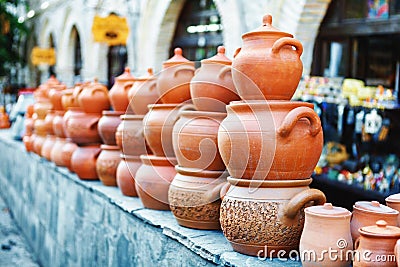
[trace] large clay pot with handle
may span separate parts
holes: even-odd
[[[101,139],[98,132],[98,123],[101,117],[101,114],[93,113],[86,113],[81,110],[77,109],[70,109],[64,114],[64,121],[66,128],[65,127],[67,137],[77,144],[101,143]]]
[[[232,80],[232,75],[231,60],[225,56],[225,49],[223,46],[219,46],[217,55],[207,59],[201,60],[201,67],[197,69],[193,78],[191,79],[190,84],[191,99],[197,110],[219,112],[226,112],[226,105],[233,101],[240,100]]]
[[[71,159],[71,167],[72,171],[78,175],[80,179],[85,180],[98,180],[98,176],[96,170],[96,165],[97,159],[101,151],[100,144],[92,144],[88,145],[80,146],[73,152]]]
[[[109,97],[111,105],[114,111],[122,112],[126,112],[129,103],[128,98],[128,92],[134,83],[135,81],[135,77],[131,74],[130,69],[129,67],[126,67],[123,73],[115,78],[115,82],[113,86],[111,88],[109,92]]]
[[[66,88],[66,85],[62,84],[58,85],[56,85],[51,87],[48,93],[48,96],[52,104],[54,110],[59,111],[59,110],[63,110],[62,99],[63,92]]]
[[[243,45],[233,60],[232,67],[232,78],[241,99],[246,100],[290,100],[296,90],[302,74],[303,67],[300,58],[303,51],[303,46],[298,40],[294,39],[292,34],[280,31],[272,26],[272,18],[270,14],[263,17],[263,25],[253,31],[246,33],[242,36],[243,41]]]
[[[124,113],[120,111],[104,111],[102,112],[102,116],[100,119],[98,123],[98,131],[101,138],[104,144],[109,145],[116,145],[116,131],[118,127],[121,122],[120,116]]]
[[[332,266],[345,267],[350,266],[351,262],[351,257],[340,257],[340,255],[349,255],[352,251],[353,247],[353,243],[350,230],[350,224],[351,212],[344,208],[334,206],[330,203],[326,203],[323,205],[314,206],[305,208],[305,219],[304,228],[300,240],[299,250],[301,255],[307,255],[306,252],[315,252],[316,257],[301,257],[302,266],[307,267],[327,266],[328,267]],[[329,249],[338,251],[334,254],[339,258],[329,257],[321,257],[325,251],[329,251]]]
[[[175,48],[174,52],[174,56],[168,60],[163,62],[163,68],[158,77],[157,82],[157,89],[162,103],[167,104],[176,104],[184,102],[191,99],[190,92],[190,81],[194,74],[195,69],[194,62],[192,62],[182,56],[182,48]]]
[[[321,154],[323,146],[323,134],[320,119],[313,109],[313,104],[295,101],[254,101],[235,101],[227,106],[227,116],[221,123],[218,134],[218,147],[222,158],[231,176],[236,178],[266,180],[288,180],[309,178],[312,174]]]
[[[220,221],[223,232],[225,236],[231,244],[234,250],[247,255],[258,256],[277,256],[278,251],[282,250],[287,253],[279,256],[289,257],[289,251],[298,249],[304,222],[304,208],[312,204],[317,205],[323,205],[326,201],[325,195],[320,190],[308,188],[312,179],[285,181],[262,181],[238,179],[228,177],[230,187],[222,201],[221,206]]]
[[[109,96],[107,87],[100,83],[95,79],[93,83],[84,87],[77,97],[79,105],[86,113],[94,113],[101,114],[103,110],[109,110],[110,106]]]
[[[136,79],[134,84],[128,92],[129,105],[133,111],[136,115],[145,115],[148,111],[148,104],[155,104],[159,102],[159,95],[157,89],[157,80],[153,73],[153,69],[149,67],[148,72],[148,76],[140,77]]]
[[[74,94],[75,90],[80,90],[80,91],[84,88],[80,85],[76,85],[75,88],[66,89],[62,91],[61,103],[62,103],[63,108],[65,111],[72,107],[79,107],[79,103]]]

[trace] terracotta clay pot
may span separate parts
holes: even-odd
[[[32,152],[33,150],[33,142],[36,135],[34,134],[30,135],[26,135],[23,137],[23,141],[25,148],[27,152]]]
[[[159,102],[159,95],[156,86],[156,78],[153,74],[153,69],[149,67],[148,72],[148,76],[142,77],[137,78],[128,93],[129,104],[134,113],[138,115],[145,115],[148,111],[148,104],[155,104]]]
[[[232,75],[231,62],[225,55],[225,48],[221,45],[218,49],[218,54],[212,57],[201,61],[201,67],[196,71],[194,76],[191,80],[190,85],[191,99],[197,110],[205,111],[226,112],[226,105],[230,103],[231,101],[240,100],[232,80]]]
[[[39,135],[46,136],[47,134],[47,129],[46,124],[44,119],[38,119],[34,120],[34,133],[38,134]]]
[[[126,114],[121,116],[121,122],[118,126],[115,134],[116,142],[119,147],[124,155],[133,156],[139,156],[143,154],[147,154],[145,140],[143,133],[143,121],[144,115],[134,115]]]
[[[220,229],[219,217],[221,200],[220,199],[220,190],[224,185],[228,185],[226,179],[229,174],[225,171],[212,171],[190,168],[186,168],[175,166],[177,173],[170,186],[168,196],[171,210],[179,224],[186,227],[197,229]]]
[[[41,149],[41,156],[45,158],[49,161],[51,161],[51,152],[55,144],[56,140],[56,136],[52,135],[47,135]]]
[[[138,169],[136,173],[135,186],[137,193],[145,208],[160,210],[169,210],[168,193],[169,187],[171,182],[175,176],[176,172],[174,167],[177,163],[175,158],[158,157],[153,155],[141,155],[140,157],[143,164]]]
[[[55,111],[55,116],[54,116],[52,125],[53,131],[56,136],[61,138],[65,138],[66,136],[64,128],[64,117],[65,111]]]
[[[393,194],[387,197],[385,200],[387,206],[400,212],[400,193],[396,194]],[[400,226],[400,215],[398,215],[397,220],[397,226]]]
[[[293,101],[237,101],[227,106],[227,116],[220,125],[218,136],[218,147],[222,158],[230,174],[234,177],[246,179],[269,180],[283,180],[304,179],[311,176],[322,152],[323,144],[323,134],[320,119],[313,109],[313,105],[309,103]]]
[[[305,221],[303,231],[301,235],[299,249],[301,256],[308,251],[314,251],[318,256],[314,258],[310,257],[301,257],[302,266],[306,267],[313,266],[350,266],[351,262],[351,258],[349,257],[336,258],[330,257],[320,257],[324,252],[322,251],[329,251],[329,249],[336,249],[337,253],[334,255],[346,255],[353,250],[353,243],[350,230],[350,224],[351,212],[344,208],[339,207],[335,207],[330,203],[326,203],[322,206],[314,206],[305,208]]]
[[[66,90],[62,91],[62,96],[61,100],[63,109],[66,110],[67,110],[72,107],[79,107],[79,104],[77,100],[74,95],[75,89],[64,89]],[[82,90],[83,88],[79,86],[75,86],[75,88],[79,88]]]
[[[46,131],[46,133],[50,135],[54,135],[53,125],[53,121],[55,117],[55,111],[53,110],[49,110],[44,120]]]
[[[45,119],[46,116],[49,110],[51,110],[53,106],[48,98],[41,98],[37,100],[34,105],[34,114],[36,114],[36,119]]]
[[[71,167],[72,171],[76,173],[80,179],[85,180],[98,180],[98,176],[96,170],[96,162],[99,155],[101,151],[100,144],[93,144],[89,145],[79,146],[73,153],[71,159]]]
[[[79,144],[100,143],[101,139],[98,132],[98,123],[101,117],[101,114],[91,113],[86,113],[78,109],[69,109],[64,116],[64,121],[66,128],[65,127],[67,137],[72,139],[71,140],[75,143]]]
[[[25,134],[23,135],[28,136],[29,136],[33,134],[34,128],[34,121],[33,119],[29,117],[25,117],[24,124]]]
[[[86,113],[94,113],[101,114],[103,110],[109,110],[110,106],[108,91],[107,87],[103,85],[96,80],[89,85],[84,87],[84,88],[77,97],[79,105]]]
[[[150,148],[154,155],[158,156],[175,157],[174,153],[172,139],[172,135],[173,127],[178,118],[181,111],[195,108],[192,104],[155,104],[153,105],[149,105],[149,112],[145,116],[143,120],[144,134],[145,139]]]
[[[167,104],[176,104],[184,102],[191,99],[190,92],[190,80],[192,79],[195,70],[194,63],[188,60],[182,56],[182,48],[175,48],[174,53],[176,54],[168,60],[163,62],[163,68],[158,77],[157,82],[157,87],[158,93],[160,97],[161,102]]]
[[[324,194],[320,191],[316,189],[311,189],[308,187],[312,179],[288,181],[264,181],[236,179],[228,177],[228,180],[231,185],[221,204],[220,223],[225,236],[231,244],[234,250],[246,255],[276,257],[279,250],[283,250],[287,253],[283,256],[288,257],[290,251],[298,249],[301,234],[303,229],[304,219],[304,208],[310,204],[321,205],[325,203],[326,199]]]
[[[41,156],[42,147],[46,139],[46,136],[42,135],[36,134],[33,143],[33,152],[40,156]]]
[[[133,197],[137,197],[138,195],[136,191],[135,184],[135,179],[136,173],[138,169],[142,164],[141,160],[139,156],[131,156],[120,154],[121,160],[117,168],[116,176],[117,184],[121,191],[123,195]]]
[[[117,186],[116,177],[117,168],[121,160],[120,155],[120,150],[118,146],[105,145],[101,145],[101,152],[97,160],[96,164],[96,168],[97,174],[102,183],[107,186]]]
[[[56,164],[58,166],[65,166],[64,163],[62,152],[63,147],[64,147],[67,142],[65,138],[63,138],[57,137],[55,142],[51,150],[50,156],[50,160]]]
[[[239,95],[244,100],[290,100],[295,92],[301,77],[303,68],[300,58],[303,51],[303,45],[289,33],[282,32],[272,26],[272,18],[270,14],[263,17],[263,25],[255,30],[242,35],[243,45],[233,60],[232,67],[232,78]]]
[[[73,171],[71,163],[71,159],[74,152],[78,149],[78,145],[72,142],[71,139],[67,138],[65,139],[65,143],[61,150],[62,164],[62,165],[66,167],[71,171]]]
[[[196,111],[182,111],[179,118],[173,128],[173,144],[174,152],[178,161],[178,165],[190,168],[197,168],[205,170],[209,170],[222,171],[226,169],[218,150],[218,140],[217,142],[218,131],[221,121],[226,117],[227,113]]]
[[[135,81],[135,79],[130,72],[130,68],[126,67],[124,73],[119,76],[115,77],[115,82],[109,92],[109,97],[111,105],[114,111],[125,112],[126,112],[129,103],[128,98],[128,92],[131,88]]]
[[[62,100],[63,90],[67,89],[65,84],[61,84],[59,85],[53,86],[49,89],[48,96],[52,104],[54,110],[58,111],[59,110],[63,110]]]
[[[116,132],[117,128],[121,122],[120,116],[124,113],[123,112],[117,111],[104,111],[102,112],[102,116],[100,119],[98,123],[98,131],[101,138],[104,144],[109,145],[116,145]]]
[[[383,205],[376,201],[358,201],[353,205],[353,209],[351,221],[351,234],[354,242],[360,235],[359,230],[362,227],[367,226],[374,225],[376,221],[381,220],[385,220],[389,225],[396,226],[397,224],[397,219],[399,212],[387,206]]]
[[[354,245],[356,250],[354,255],[360,255],[359,259],[353,260],[353,267],[375,266],[396,267],[395,247],[398,239],[400,239],[400,228],[394,226],[390,226],[385,220],[378,220],[374,225],[366,226],[359,229],[360,237],[356,241]]]

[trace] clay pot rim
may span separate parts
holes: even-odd
[[[142,119],[146,116],[144,115],[128,114],[122,114],[124,115],[120,115],[121,120],[144,120]]]
[[[278,188],[287,187],[309,186],[312,182],[312,178],[301,179],[297,180],[249,180],[234,178],[230,176],[227,179],[230,184],[235,186],[246,187],[280,187]]]
[[[400,203],[400,193],[396,193],[398,194],[394,194],[389,196],[385,198],[385,201],[388,203]]]
[[[177,66],[182,65],[189,65],[195,67],[195,62],[191,61],[186,61],[188,62],[182,61],[170,62],[166,62],[166,61],[162,63],[163,70],[164,70],[168,68]]]
[[[148,104],[148,109],[150,113],[151,109],[155,109],[172,108],[177,108],[186,104],[190,104],[188,103],[179,103],[175,104],[169,103],[171,104]]]
[[[133,160],[138,161],[142,160],[140,158],[140,156],[134,156],[121,153],[120,156],[120,158],[124,160],[125,161],[129,161]]]
[[[213,178],[228,177],[229,174],[227,170],[219,171],[221,170],[206,170],[198,168],[190,168],[177,165],[175,165],[175,169],[179,174],[187,176],[191,176],[209,178]]]
[[[353,212],[356,211],[357,211],[370,214],[379,214],[387,216],[392,216],[397,217],[399,214],[400,213],[396,210],[394,209],[392,210],[397,212],[388,212],[374,211],[368,210],[358,207],[357,208],[354,204],[353,206]]]
[[[103,116],[120,116],[124,114],[126,112],[121,111],[107,110],[103,110],[102,113]]]
[[[204,118],[220,118],[222,121],[225,117],[226,119],[227,113],[225,112],[221,112],[205,111],[189,110],[185,110],[180,112],[180,117],[185,117]]]
[[[67,88],[68,89],[64,89],[62,92],[62,95],[72,95],[74,91],[74,88]]]
[[[143,154],[145,155],[140,155],[140,158],[142,162],[144,165],[155,166],[166,166],[173,167],[178,164],[177,163],[176,157],[167,157],[161,156],[149,155]]]
[[[83,108],[79,107],[69,106],[71,107],[67,107],[67,111],[72,111],[81,112],[85,113],[84,112]]]
[[[358,231],[362,236],[367,237],[378,238],[382,238],[399,239],[400,235],[400,229],[396,226],[388,225],[385,220],[380,220],[376,222],[376,225],[371,225],[362,227],[358,229]],[[377,225],[380,222],[385,223],[384,227],[382,229],[378,229],[381,227]],[[376,229],[380,231],[382,232],[375,232],[367,231],[371,229]],[[391,232],[387,233],[383,232],[385,228],[386,229]]]
[[[231,101],[228,106],[231,107],[260,107],[264,109],[266,109],[262,107],[268,106],[269,107],[279,107],[283,106],[291,108],[301,107],[306,106],[304,107],[314,108],[314,105],[311,103],[300,101],[277,100],[239,100],[237,101]]]
[[[118,151],[120,150],[119,146],[113,145],[111,145],[101,144],[100,147],[102,150],[110,150],[114,151],[118,150]]]

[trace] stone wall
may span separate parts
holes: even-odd
[[[52,163],[32,153],[27,153],[22,143],[11,139],[7,130],[0,130],[0,193],[10,208],[15,220],[24,234],[42,266],[213,266],[266,266],[301,266],[301,262],[275,260],[267,262],[234,252],[221,231],[195,230],[179,226],[171,212],[145,209],[138,198],[123,197],[118,188],[104,186],[98,181],[83,181],[65,168],[57,167]]]

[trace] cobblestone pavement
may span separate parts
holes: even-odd
[[[39,265],[35,260],[26,241],[15,223],[12,218],[10,212],[1,196],[0,197],[0,266],[3,267],[39,267]]]

